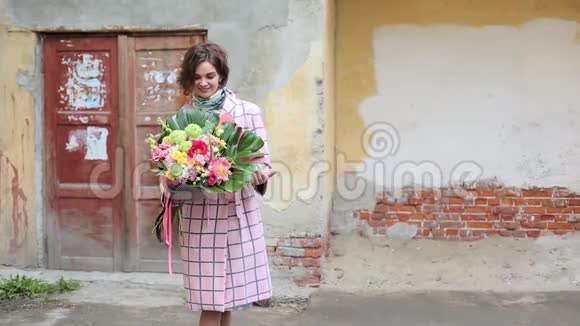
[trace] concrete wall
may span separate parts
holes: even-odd
[[[0,263],[23,265],[31,264],[37,261],[37,249],[36,194],[35,129],[36,117],[34,106],[34,98],[28,90],[19,85],[26,82],[27,72],[33,72],[36,63],[35,52],[36,37],[33,33],[23,32],[7,32],[6,17],[0,17],[0,77],[0,119],[3,123],[0,133]]]
[[[156,29],[160,30],[195,26],[207,29],[209,39],[223,45],[230,53],[231,73],[229,86],[240,93],[242,98],[255,102],[263,108],[276,166],[282,173],[274,179],[274,184],[284,185],[284,191],[270,192],[264,205],[264,213],[267,232],[274,242],[291,237],[321,237],[326,231],[332,181],[330,174],[320,178],[320,187],[308,188],[312,164],[328,155],[324,148],[334,138],[323,122],[328,113],[325,102],[325,78],[324,63],[328,54],[324,12],[328,1],[318,0],[254,1],[250,3],[236,0],[211,2],[198,0],[142,1],[55,1],[3,0],[5,17],[0,37],[3,45],[0,51],[3,91],[0,95],[2,121],[16,121],[9,129],[2,128],[2,143],[3,162],[9,159],[19,172],[19,182],[27,200],[21,206],[27,209],[27,216],[13,215],[11,191],[1,191],[2,209],[0,215],[2,241],[0,245],[0,263],[12,263],[13,255],[9,245],[4,245],[4,239],[30,232],[25,240],[28,255],[17,262],[22,265],[35,264],[34,249],[37,243],[34,232],[42,227],[42,201],[40,194],[41,177],[35,178],[34,171],[41,171],[34,149],[35,126],[42,127],[37,118],[41,112],[42,96],[41,77],[35,75],[40,61],[36,36],[30,31],[84,31]],[[6,165],[2,170],[2,190],[10,190],[13,170]],[[28,229],[11,225],[16,217],[27,223]],[[301,198],[295,196],[296,189],[306,189]]]
[[[490,184],[519,188],[563,186],[573,191],[580,191],[580,136],[576,128],[580,121],[580,50],[578,27],[580,8],[575,2],[565,1],[398,1],[367,0],[360,2],[337,0],[337,114],[337,130],[350,130],[337,134],[336,143],[338,153],[339,184],[352,182],[352,175],[361,177],[358,191],[352,191],[347,195],[354,199],[347,203],[340,192],[337,206],[345,208],[372,208],[377,204],[373,194],[389,192],[401,199],[403,186],[411,185],[425,189],[434,189],[477,181],[481,184]],[[348,215],[340,214],[335,226],[341,229],[348,221]]]

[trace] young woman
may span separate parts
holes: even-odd
[[[183,214],[183,227],[181,235],[181,254],[183,262],[183,276],[187,305],[192,311],[201,311],[200,326],[227,326],[231,324],[231,311],[250,308],[252,303],[270,298],[272,294],[272,289],[262,220],[256,196],[265,192],[268,179],[276,173],[271,170],[268,142],[260,108],[254,104],[237,98],[233,92],[226,88],[229,72],[226,53],[219,45],[212,43],[205,43],[191,47],[185,54],[179,79],[179,83],[186,95],[192,95],[193,101],[183,106],[180,110],[194,110],[202,108],[228,113],[237,124],[254,132],[264,140],[262,151],[265,155],[265,164],[255,173],[252,184],[235,193],[209,194],[190,197],[186,200],[180,202]]]

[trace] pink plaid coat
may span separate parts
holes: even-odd
[[[192,311],[230,311],[258,301],[270,298],[272,294],[271,280],[261,215],[256,198],[257,192],[264,193],[266,184],[256,188],[249,186],[235,193],[221,194],[214,194],[188,200],[182,203],[183,219],[181,238],[181,252],[183,276],[187,304]],[[271,167],[268,143],[260,109],[257,105],[238,99],[232,91],[226,90],[227,96],[221,109],[232,116],[237,124],[254,132],[264,140],[265,144],[262,150],[266,157],[266,167]]]

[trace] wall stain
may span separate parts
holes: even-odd
[[[27,242],[29,227],[29,215],[26,209],[28,199],[20,185],[21,184],[19,171],[15,165],[11,162],[9,158],[4,156],[3,152],[0,151],[0,185],[2,181],[2,172],[6,166],[8,173],[12,172],[10,196],[12,205],[12,212],[11,216],[12,228],[12,234],[10,235],[9,248],[9,254],[13,254],[17,253],[19,249],[23,248]]]

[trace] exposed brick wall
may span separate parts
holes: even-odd
[[[416,238],[425,238],[459,240],[477,240],[492,236],[525,237],[535,238],[545,234],[564,234],[580,230],[580,196],[564,188],[507,189],[501,186],[477,189],[464,189],[459,192],[446,189],[441,190],[415,191],[411,189],[404,190],[402,198],[398,200],[389,195],[385,195],[378,199],[374,210],[359,210],[354,212],[355,217],[370,225],[376,233],[383,234],[387,232],[388,227],[400,222],[417,225],[418,229]]]
[[[321,279],[321,268],[323,259],[327,251],[327,237],[319,234],[302,234],[285,238],[272,238],[268,239],[268,248],[269,258],[274,270],[281,272],[290,272],[293,278],[295,283],[301,286],[319,286]]]

